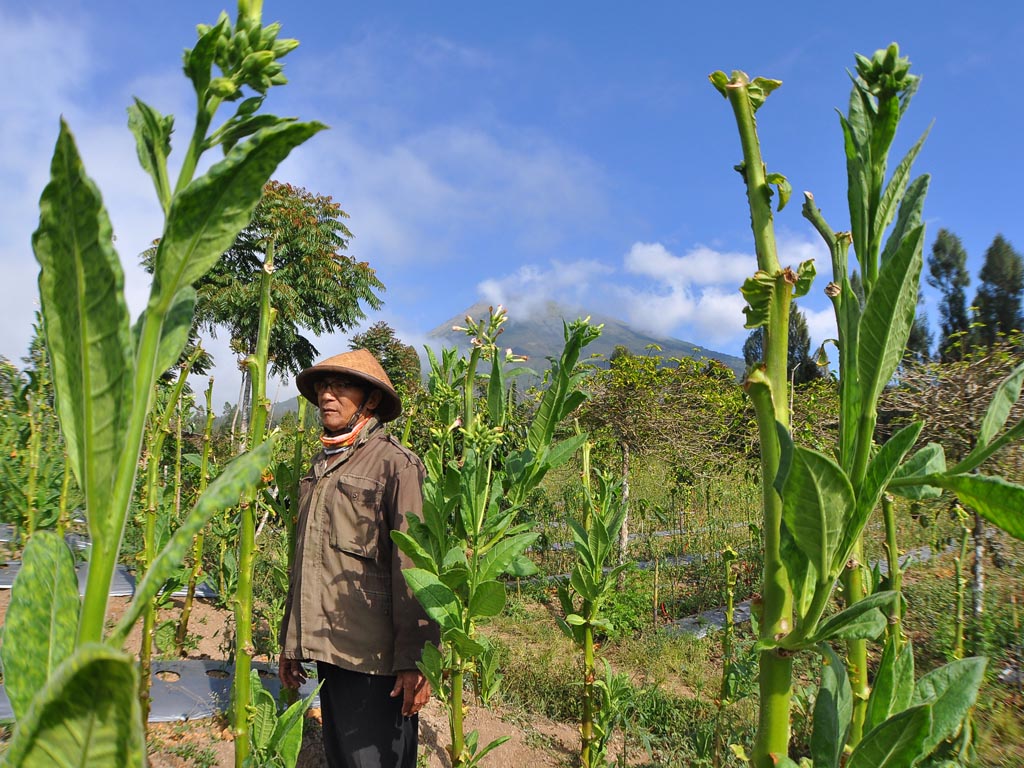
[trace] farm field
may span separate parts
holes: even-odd
[[[532,359],[503,340],[510,311],[497,301],[451,325],[461,343],[419,353],[381,321],[350,337],[348,352],[322,359],[304,334],[352,330],[383,304],[377,267],[349,254],[348,214],[331,198],[273,178],[278,167],[327,126],[269,113],[268,91],[287,85],[282,61],[299,43],[264,21],[261,0],[239,0],[236,13],[199,26],[182,71],[196,97],[192,129],[136,97],[127,122],[163,222],[139,258],[150,296],[133,319],[110,213],[87,169],[71,124],[62,119],[31,243],[39,268],[39,307],[23,366],[0,356],[0,659],[6,704],[0,736],[0,768],[58,765],[277,768],[322,764],[321,748],[352,722],[322,728],[339,701],[364,720],[342,750],[402,749],[400,717],[387,724],[380,674],[395,672],[392,699],[407,715],[434,694],[423,716],[421,766],[792,768],[995,768],[1024,764],[1024,258],[999,234],[986,254],[974,306],[966,305],[966,255],[956,235],[941,229],[926,259],[925,230],[931,175],[913,170],[930,131],[906,145],[894,140],[922,79],[897,42],[852,60],[848,105],[839,120],[847,209],[840,218],[806,191],[800,213],[819,246],[790,250],[774,219],[791,200],[794,185],[765,159],[759,131],[777,117],[762,110],[781,80],[713,70],[705,87],[736,125],[739,182],[744,188],[754,258],[711,253],[698,271],[648,243],[633,246],[634,272],[736,272],[746,337],[741,377],[738,357],[663,354],[657,343],[591,354],[606,328],[591,317],[562,318],[557,349]],[[241,401],[215,412],[210,360],[201,335],[225,329],[239,361]],[[808,318],[797,304],[820,286],[833,336],[812,353]],[[274,373],[295,376],[299,404],[273,424],[268,382]],[[941,293],[941,336],[935,345],[920,305],[926,282]],[[329,660],[327,689],[306,678],[298,655]]]

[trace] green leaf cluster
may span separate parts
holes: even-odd
[[[195,87],[198,104],[194,130],[173,192],[167,167],[173,121],[137,99],[128,116],[141,163],[152,179],[166,220],[154,260],[154,278],[146,308],[134,325],[129,321],[121,263],[113,247],[112,228],[99,191],[86,172],[69,127],[62,121],[32,243],[40,268],[39,284],[45,335],[52,365],[56,409],[67,448],[68,463],[84,496],[93,547],[85,596],[80,611],[71,560],[62,541],[44,533],[26,549],[24,568],[15,584],[8,624],[21,627],[4,645],[5,684],[15,692],[17,725],[3,764],[12,766],[53,764],[144,765],[145,752],[135,667],[118,649],[142,610],[180,565],[194,537],[211,516],[257,486],[273,451],[270,443],[232,463],[202,497],[159,554],[153,557],[128,611],[113,632],[103,637],[110,582],[132,499],[141,446],[158,376],[178,360],[188,338],[195,295],[192,284],[208,271],[246,225],[272,172],[288,153],[324,126],[255,114],[269,86],[284,82],[278,60],[294,47],[294,41],[277,40],[278,25],[263,26],[256,6],[245,3],[234,26],[223,15],[214,27],[201,27],[198,45],[186,53],[186,72]],[[241,102],[235,115],[211,134],[210,127],[222,101],[240,98],[244,87],[259,95]],[[227,155],[200,177],[194,175],[201,155],[215,146],[223,146]]]
[[[501,307],[479,322],[466,318],[472,347],[467,358],[445,349],[439,358],[428,349],[431,372],[426,389],[431,421],[431,443],[423,457],[427,472],[423,490],[423,519],[410,515],[408,533],[392,531],[392,539],[416,566],[403,572],[410,589],[441,630],[441,648],[425,647],[419,666],[448,710],[453,742],[449,749],[455,766],[472,766],[503,740],[478,748],[475,736],[463,734],[461,697],[464,674],[475,679],[480,694],[488,696],[498,688],[493,650],[485,637],[477,633],[477,625],[504,610],[506,595],[503,575],[529,575],[537,570],[524,553],[539,535],[517,520],[522,503],[548,472],[569,459],[585,437],[579,436],[555,443],[555,428],[584,398],[577,364],[581,349],[598,335],[599,329],[582,320],[565,326],[565,349],[547,373],[547,386],[525,434],[525,446],[517,448],[506,446],[506,436],[514,430],[506,367],[519,362],[510,351],[502,354],[495,343],[506,318]],[[477,374],[478,366],[490,363],[487,376]]]

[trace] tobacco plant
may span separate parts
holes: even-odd
[[[925,137],[920,138],[885,182],[889,146],[918,83],[895,44],[869,58],[858,56],[849,113],[841,117],[847,157],[852,232],[833,232],[807,193],[803,212],[828,245],[834,277],[826,290],[837,314],[840,388],[840,437],[833,455],[794,445],[790,431],[786,373],[788,317],[792,300],[807,293],[816,271],[809,261],[794,270],[778,263],[771,204],[776,186],[780,211],[792,191],[785,177],[765,170],[753,115],[780,82],[739,73],[712,73],[711,82],[731,103],[740,135],[744,161],[738,168],[746,185],[759,271],[743,285],[748,328],[764,327],[764,362],[748,372],[744,386],[755,408],[761,447],[764,558],[758,639],[760,712],[751,761],[758,767],[795,764],[788,757],[792,698],[792,657],[798,651],[815,650],[823,657],[822,684],[815,705],[811,752],[814,766],[838,768],[848,750],[847,767],[915,765],[958,732],[977,695],[985,665],[984,659],[962,659],[914,681],[912,649],[898,630],[889,632],[872,688],[867,678],[866,641],[883,634],[889,616],[898,615],[900,595],[892,591],[865,594],[860,538],[867,521],[887,491],[921,499],[948,490],[1017,537],[1024,537],[1024,487],[974,473],[989,456],[1024,431],[1024,421],[1004,431],[1012,404],[1019,398],[1024,366],[1013,372],[1000,388],[984,420],[975,451],[957,465],[947,469],[941,446],[931,443],[912,453],[923,424],[917,422],[900,429],[885,444],[875,444],[878,398],[898,370],[914,318],[918,295],[924,229],[921,214],[928,177],[910,180],[910,167]],[[863,305],[852,289],[847,252],[854,243],[865,286]],[[845,609],[829,617],[827,609],[840,579]],[[847,643],[846,664],[830,648],[834,641]]]
[[[610,566],[618,536],[626,516],[626,508],[622,498],[622,485],[609,474],[598,473],[596,493],[591,479],[590,442],[584,442],[582,449],[582,506],[580,519],[569,519],[568,524],[572,532],[576,560],[568,584],[559,584],[558,595],[564,617],[557,618],[560,628],[583,652],[583,672],[580,764],[584,768],[606,765],[607,748],[620,702],[613,698],[615,687],[608,684],[611,673],[607,667],[604,681],[597,678],[595,659],[595,631],[608,633],[612,628],[611,620],[602,611],[604,601],[615,588],[620,576],[630,564],[626,563]]]
[[[178,178],[172,189],[167,164],[173,120],[137,98],[128,113],[141,164],[152,179],[166,221],[156,254],[149,302],[133,326],[123,293],[123,271],[113,246],[111,225],[97,188],[86,174],[69,127],[62,122],[32,246],[40,265],[40,299],[55,388],[56,407],[71,467],[85,498],[92,552],[85,595],[80,611],[70,554],[61,538],[42,530],[30,539],[11,600],[2,652],[7,690],[18,721],[3,763],[10,766],[66,764],[143,766],[145,750],[135,663],[120,647],[144,608],[181,563],[194,538],[212,514],[236,503],[241,493],[256,486],[272,452],[269,442],[232,462],[212,484],[151,563],[122,619],[109,633],[104,631],[109,588],[131,502],[147,418],[151,409],[157,376],[177,361],[187,341],[195,299],[192,284],[212,266],[248,222],[269,176],[289,152],[323,127],[258,113],[268,88],[285,82],[279,60],[298,43],[278,38],[279,25],[262,25],[260,0],[240,0],[235,23],[224,13],[214,26],[200,25],[197,44],[184,54],[184,68],[197,96],[197,115]],[[225,157],[196,178],[200,157],[220,146]],[[226,102],[237,104],[233,115],[211,131],[218,110]]]
[[[203,572],[202,565],[206,529],[204,526],[195,537],[192,548],[192,564],[189,568],[183,605],[175,633],[174,641],[176,653],[180,656],[184,655],[184,647],[188,632],[188,626],[199,577]],[[205,394],[206,412],[202,442],[202,450],[199,461],[199,478],[197,492],[200,497],[207,487],[211,474],[212,430],[215,416],[212,407],[213,376],[210,376]]]
[[[161,409],[152,421],[148,439],[144,450],[146,475],[143,494],[144,504],[143,549],[136,557],[140,567],[139,571],[144,576],[155,559],[162,543],[160,533],[166,533],[170,526],[168,518],[170,511],[165,504],[161,504],[161,492],[159,482],[161,457],[165,438],[170,432],[170,420],[184,390],[190,370],[202,349],[197,349],[180,368],[175,382],[163,402]],[[139,694],[143,722],[147,722],[150,709],[150,676],[152,652],[156,622],[158,596],[154,595],[144,606],[142,615],[143,627],[140,654],[140,683]],[[161,530],[158,534],[158,523]]]
[[[247,704],[253,697],[250,674],[252,657],[255,653],[252,628],[253,600],[253,582],[256,550],[255,543],[256,528],[257,488],[252,488],[243,494],[239,507],[238,578],[234,602],[236,639],[232,702],[232,722],[235,740],[235,768],[242,768],[249,756],[250,743],[246,736],[249,730],[249,708]],[[256,351],[246,359],[251,388],[248,448],[252,450],[265,443],[270,404],[266,392],[270,334],[277,311],[271,306],[271,285],[274,268],[274,241],[272,237],[267,241],[260,288],[260,310]]]
[[[599,335],[600,329],[581,319],[565,327],[565,346],[559,360],[548,373],[547,383],[523,446],[503,444],[511,410],[506,384],[506,365],[517,362],[510,349],[503,355],[495,342],[507,317],[501,307],[479,322],[466,318],[472,346],[467,360],[446,349],[440,361],[428,348],[431,371],[428,389],[436,403],[438,426],[432,430],[432,444],[423,457],[427,472],[424,488],[423,520],[411,514],[408,534],[393,530],[391,537],[399,548],[410,557],[416,567],[404,571],[404,578],[430,617],[441,627],[441,646],[426,645],[419,666],[448,713],[451,742],[447,749],[454,768],[470,768],[479,764],[483,757],[509,738],[505,736],[481,747],[476,732],[463,733],[463,686],[472,680],[484,699],[496,689],[495,660],[489,641],[477,632],[478,624],[503,611],[506,600],[505,574],[526,575],[537,570],[523,554],[539,535],[516,520],[524,501],[550,469],[562,465],[581,447],[585,434],[555,442],[555,427],[585,399],[578,387],[583,374],[575,369],[581,349]],[[478,397],[480,363],[490,364],[484,398]]]

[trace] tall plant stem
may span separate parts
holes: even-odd
[[[175,640],[176,650],[179,656],[184,656],[184,644],[187,637],[188,625],[199,575],[202,573],[202,559],[205,541],[205,527],[196,537],[193,545],[192,562],[182,610],[176,631]],[[206,488],[209,478],[209,461],[212,450],[212,431],[214,420],[214,414],[212,404],[212,394],[214,379],[210,376],[205,394],[206,406],[206,418],[203,435],[203,441],[197,497],[201,497]]]
[[[303,451],[306,428],[307,402],[304,398],[299,398],[298,405],[296,435],[292,458],[293,477],[294,481],[290,495],[292,506],[288,511],[285,521],[285,525],[287,537],[287,570],[290,575],[294,562],[297,518],[298,510],[299,484],[304,460]]]
[[[970,536],[970,529],[967,525],[967,514],[959,504],[957,510],[958,521],[960,526],[960,546],[957,556],[954,561],[955,567],[955,591],[956,595],[953,658],[960,659],[964,656],[965,607],[967,582],[964,567],[967,558]]]
[[[882,500],[883,517],[885,528],[885,544],[890,585],[890,589],[897,593],[897,598],[894,602],[888,617],[888,631],[893,640],[897,653],[903,644],[902,627],[903,606],[902,589],[902,572],[900,563],[895,514],[892,498],[888,494],[884,494]]]
[[[251,697],[250,679],[251,661],[254,651],[252,640],[252,603],[255,544],[256,493],[252,492],[243,498],[240,508],[238,583],[235,601],[236,645],[232,722],[235,742],[235,768],[242,768],[250,752],[248,720]],[[276,313],[271,306],[271,284],[274,267],[274,243],[272,239],[268,241],[261,279],[261,294],[259,332],[255,354],[247,358],[252,390],[249,450],[264,442],[269,406],[266,396],[266,378],[270,332]]]
[[[788,323],[795,275],[789,270],[782,270],[778,261],[770,203],[771,193],[761,153],[747,77],[736,74],[727,84],[726,93],[734,112],[743,151],[742,173],[746,187],[759,270],[774,279],[765,334],[765,368],[750,373],[746,386],[755,408],[761,445],[761,454],[764,556],[763,561],[761,639],[772,642],[793,630],[793,595],[781,553],[782,501],[774,487],[781,454],[776,425],[789,426],[787,387]],[[769,768],[775,764],[774,755],[788,755],[790,710],[792,702],[792,660],[788,653],[775,647],[760,652],[759,678],[760,708],[752,761],[757,768]]]
[[[594,696],[595,666],[593,628],[588,622],[584,627],[584,663],[583,710],[581,724],[581,765],[585,768],[592,768],[592,747],[596,739],[594,732],[594,717],[595,713]],[[584,601],[582,610],[585,617],[591,615],[592,607],[588,601]]]
[[[29,405],[27,411],[30,433],[28,449],[29,464],[26,482],[26,541],[34,532],[36,527],[38,512],[36,504],[40,452],[41,448],[40,419],[37,411],[38,403],[42,402],[41,392],[39,398],[29,398]]]
[[[163,411],[153,425],[148,448],[147,477],[145,497],[146,502],[143,551],[139,559],[143,576],[157,557],[156,524],[159,513],[159,478],[160,458],[166,436],[170,433],[169,422],[183,391],[191,368],[199,354],[199,349],[182,365]],[[140,652],[140,684],[139,695],[144,725],[148,720],[150,701],[150,673],[156,614],[156,596],[144,605],[142,638]]]
[[[63,450],[63,463],[64,469],[59,500],[59,504],[57,524],[57,534],[63,537],[67,530],[69,521],[68,504],[71,474],[68,462],[67,448],[65,443]]]
[[[449,717],[450,735],[451,740],[450,755],[453,768],[460,768],[465,764],[464,755],[465,747],[463,729],[463,663],[458,651],[452,648],[453,662],[451,678],[451,689]]]

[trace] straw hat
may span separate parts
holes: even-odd
[[[315,381],[322,377],[332,374],[350,375],[363,381],[381,392],[382,397],[375,414],[382,423],[396,419],[401,413],[402,408],[400,399],[383,368],[371,352],[365,349],[358,349],[327,358],[300,372],[296,378],[296,384],[301,394],[314,405],[318,405],[318,400],[314,385]]]

